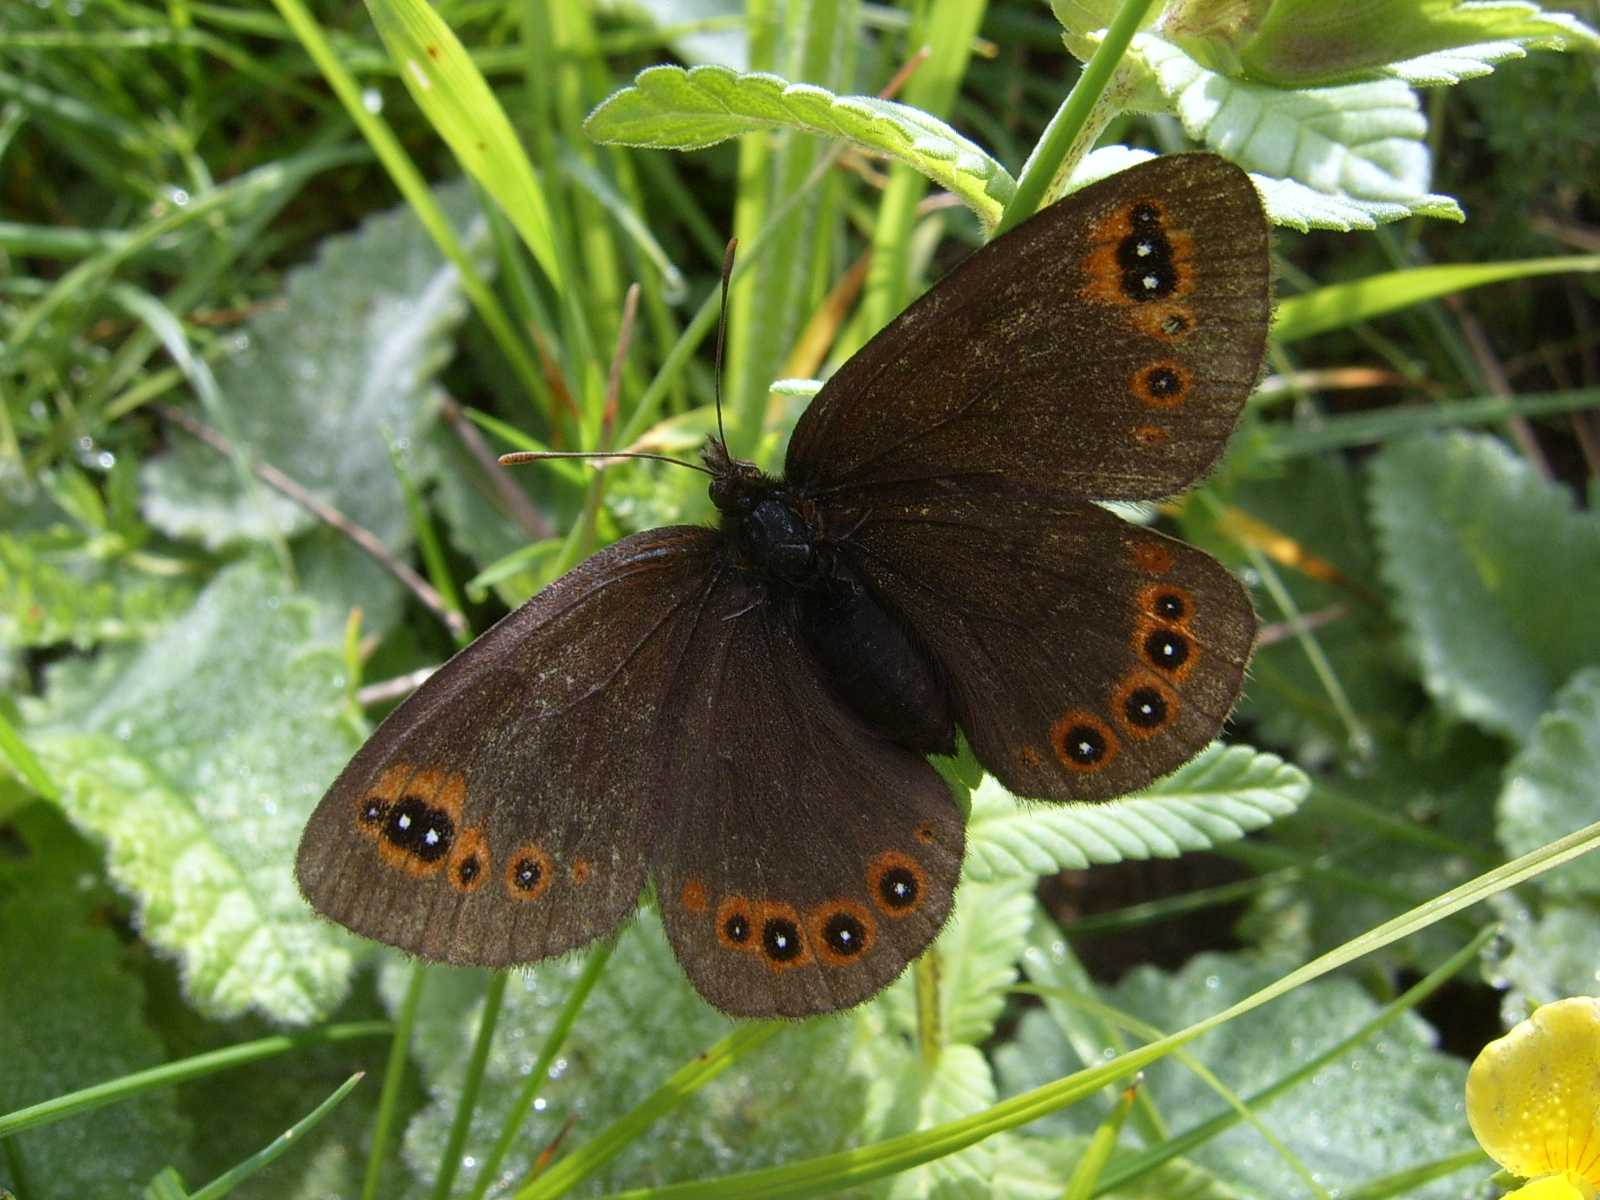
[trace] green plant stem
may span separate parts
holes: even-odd
[[[1097,109],[1115,70],[1150,7],[1153,0],[1124,0],[1101,42],[1066,99],[1048,125],[1020,174],[1017,186],[998,223],[997,236],[1036,212],[1058,170],[1079,141]]]
[[[76,1091],[0,1116],[0,1139],[151,1092],[302,1049],[391,1033],[394,1026],[384,1021],[364,1021],[330,1026],[308,1033],[265,1038],[186,1058]]]
[[[597,944],[589,953],[587,960],[541,1050],[540,1054],[508,1112],[495,1145],[485,1160],[468,1200],[482,1200],[493,1183],[512,1145],[521,1131],[540,1089],[547,1081],[550,1068],[605,967],[614,948],[614,942],[608,939]]]
[[[493,973],[486,988],[477,1033],[458,1099],[456,1111],[445,1148],[442,1154],[432,1194],[435,1200],[448,1200],[461,1162],[462,1152],[469,1130],[509,977],[509,971],[501,970]]]
[[[427,975],[427,965],[419,960],[412,963],[410,976],[393,1033],[362,1186],[361,1200],[377,1200],[384,1166],[387,1162],[390,1137],[399,1114],[399,1101],[416,1014]]]

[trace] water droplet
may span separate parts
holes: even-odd
[[[372,114],[378,114],[382,112],[384,104],[382,92],[377,87],[368,87],[362,91],[362,104],[366,111]]]

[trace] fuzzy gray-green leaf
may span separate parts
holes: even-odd
[[[343,662],[337,647],[312,641],[313,606],[286,594],[279,581],[246,563],[220,573],[189,612],[137,654],[105,660],[90,670],[52,672],[51,708],[28,738],[61,789],[61,805],[74,823],[106,842],[110,876],[134,898],[144,939],[178,958],[189,1000],[208,1015],[227,1017],[254,1009],[281,1021],[308,1022],[326,1014],[345,992],[355,948],[346,935],[311,914],[291,877],[294,852],[306,816],[356,745],[344,721]]]
[[[356,234],[326,239],[315,262],[289,273],[281,301],[266,307],[242,326],[232,355],[215,366],[223,411],[192,410],[255,461],[271,464],[394,547],[410,540],[402,494],[389,453],[391,444],[404,453],[433,418],[429,381],[451,351],[451,336],[466,310],[459,278],[407,207],[368,220]],[[210,548],[304,531],[314,523],[310,514],[264,485],[241,490],[236,466],[184,434],[174,433],[171,451],[145,465],[143,509],[151,523],[173,536],[198,541]],[[441,191],[441,201],[470,248],[484,244],[487,233],[470,190],[460,185]]]
[[[1490,731],[1518,739],[1527,737],[1565,679],[1579,666],[1600,663],[1600,624],[1590,618],[1591,598],[1600,588],[1600,517],[1576,510],[1571,495],[1558,484],[1545,481],[1497,440],[1486,436],[1455,434],[1413,439],[1384,448],[1372,465],[1371,501],[1382,554],[1381,573],[1392,594],[1395,614],[1406,628],[1427,689],[1447,710]]]

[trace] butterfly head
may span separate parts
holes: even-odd
[[[751,462],[733,458],[722,441],[715,436],[708,438],[701,452],[701,459],[712,476],[709,492],[713,503],[722,514],[733,516],[745,516],[776,487],[776,482]]]

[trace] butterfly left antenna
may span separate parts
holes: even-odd
[[[731,238],[727,244],[721,275],[721,310],[719,314],[715,352],[714,381],[714,396],[718,430],[718,439],[721,444],[724,456],[729,456],[723,422],[722,403],[722,383],[725,331],[727,320],[729,286],[738,243],[737,238]]]
[[[510,452],[499,456],[497,462],[503,466],[508,466],[553,459],[643,459],[667,462],[714,476],[714,472],[701,465],[657,453],[630,451],[530,451]]]

